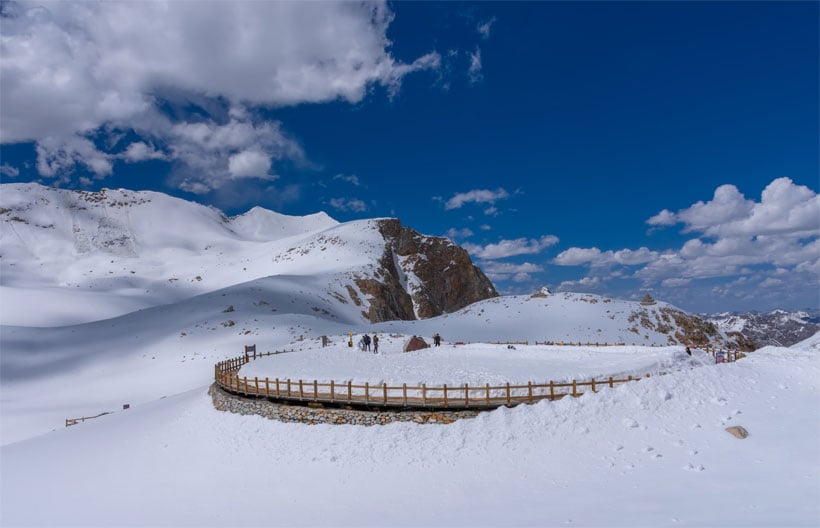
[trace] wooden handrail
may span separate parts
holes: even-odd
[[[536,403],[542,400],[557,400],[567,396],[577,397],[585,393],[581,389],[587,387],[593,392],[650,377],[649,372],[644,376],[629,376],[625,379],[618,379],[611,376],[583,381],[575,380],[539,383],[530,381],[525,384],[513,385],[509,383],[500,386],[482,385],[444,385],[440,387],[430,387],[425,384],[418,386],[380,384],[343,382],[342,386],[347,385],[347,391],[337,391],[338,382],[321,383],[317,380],[308,381],[287,379],[287,393],[280,392],[280,379],[239,377],[238,373],[242,366],[250,362],[254,355],[250,354],[218,362],[215,366],[215,381],[218,386],[230,392],[246,396],[261,397],[298,402],[315,402],[342,405],[361,405],[366,407],[401,408],[493,409],[497,407]],[[727,363],[746,357],[743,353],[735,351],[711,351],[715,357],[722,353]],[[289,351],[275,351],[255,354],[256,358],[284,353]],[[298,385],[298,393],[292,390],[292,384]],[[271,384],[275,384],[275,391],[271,390]],[[313,390],[305,390],[305,385],[309,386]]]

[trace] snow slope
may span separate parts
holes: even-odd
[[[477,418],[448,425],[393,424],[373,427],[289,424],[215,411],[204,386],[66,429],[0,448],[3,475],[0,484],[0,523],[4,526],[494,526],[816,526],[820,520],[820,403],[819,338],[788,349],[768,347],[735,364],[705,365],[583,396],[484,413]],[[729,425],[743,425],[751,436],[738,441],[723,430]],[[311,354],[301,354],[309,365],[315,362]]]
[[[322,241],[321,233],[340,224],[323,213],[301,217],[290,217],[257,207],[240,216],[228,219],[219,210],[154,192],[105,189],[97,194],[56,189],[33,184],[3,184],[0,194],[0,293],[0,323],[9,325],[48,326],[75,324],[113,317],[139,309],[174,302],[199,294],[266,276],[292,273],[301,266],[285,253],[299,250],[300,243],[314,246]],[[364,231],[366,226],[348,226],[347,231]]]

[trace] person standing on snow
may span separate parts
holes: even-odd
[[[368,334],[365,334],[363,338],[364,339],[365,349],[366,351],[370,351],[371,338],[370,337]]]
[[[692,355],[692,353],[689,346],[686,346],[686,350],[685,348],[686,353],[690,356]]]
[[[440,346],[441,341],[441,337],[438,332],[433,336],[434,344],[436,347]]]
[[[374,334],[373,338],[374,354],[378,354],[379,340],[378,336]]]

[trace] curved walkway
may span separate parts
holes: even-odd
[[[257,353],[254,345],[246,347],[246,353],[242,356],[223,361],[215,365],[215,381],[217,386],[232,394],[253,398],[264,398],[272,401],[323,406],[353,408],[372,410],[388,409],[397,410],[478,410],[535,403],[542,400],[556,400],[568,396],[578,397],[588,390],[595,392],[603,388],[638,380],[642,377],[594,379],[561,383],[535,383],[529,382],[525,385],[513,385],[509,383],[499,386],[482,385],[470,386],[466,384],[457,386],[417,386],[377,384],[352,384],[321,383],[316,380],[238,377],[238,373],[242,366],[258,358],[288,352],[284,351]],[[741,352],[726,351],[724,357],[726,362],[732,362],[745,356]]]

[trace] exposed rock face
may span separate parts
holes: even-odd
[[[370,308],[364,315],[372,322],[401,319],[406,320],[428,318],[455,311],[475,302],[499,295],[482,271],[474,265],[466,251],[445,238],[426,236],[402,225],[398,219],[383,219],[378,222],[379,229],[385,240],[385,249],[376,278],[358,278],[356,283],[360,290],[369,296]]]
[[[410,352],[427,348],[429,348],[429,344],[422,338],[417,336],[413,336],[405,345],[403,351],[406,352]]]

